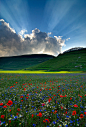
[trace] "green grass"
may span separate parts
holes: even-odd
[[[85,49],[78,51],[74,51],[62,54],[61,54],[57,57],[44,62],[39,64],[32,67],[29,67],[28,70],[43,70],[44,69],[48,71],[86,71],[86,49]],[[80,57],[82,58],[79,58]]]

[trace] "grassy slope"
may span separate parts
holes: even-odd
[[[38,64],[53,58],[53,56],[44,54],[35,54],[33,55],[25,55],[21,56],[7,57],[0,57],[0,69],[5,70],[16,70],[25,69],[26,68],[31,67]]]
[[[19,70],[22,70],[25,74],[25,71],[30,73],[32,71],[37,71],[37,73],[38,73],[40,69],[40,72],[46,71],[49,72],[50,70],[50,72],[54,71],[52,72],[61,71],[82,71],[86,72],[86,47],[85,49],[77,51],[73,51],[68,53],[60,54],[59,56],[52,58],[52,56],[48,55],[39,54],[38,56],[40,57],[36,57],[37,55],[38,54],[34,55],[27,55],[14,57],[6,58],[8,57],[2,58],[0,58],[0,71],[1,69],[4,70],[18,70],[20,72]],[[80,58],[77,57],[82,57]],[[79,66],[77,67],[74,66]],[[83,66],[80,66],[81,65]]]
[[[33,71],[37,70],[41,70],[52,71],[86,71],[86,47],[85,49],[77,51],[68,52],[68,53],[61,54],[57,57],[52,59],[39,64],[40,65],[32,66],[34,67],[29,67],[28,70],[35,70]],[[77,58],[80,57],[82,58]],[[74,67],[77,66],[79,67]],[[83,66],[80,66],[81,65]]]

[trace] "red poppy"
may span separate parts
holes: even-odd
[[[73,111],[72,115],[76,115],[76,111]]]
[[[9,120],[9,123],[11,123],[11,120]]]
[[[42,117],[42,113],[40,111],[39,114],[36,116]]]
[[[86,111],[84,113],[86,116]]]
[[[25,98],[28,99],[28,97]]]
[[[7,108],[7,106],[3,106],[3,108]]]
[[[11,108],[9,111],[11,112]]]
[[[18,115],[18,113],[15,114]]]
[[[29,94],[26,95],[29,96]]]
[[[2,104],[4,103],[0,103],[0,106],[4,105]]]
[[[23,102],[23,100],[20,101]]]
[[[47,123],[45,122],[47,121],[43,120],[44,123]]]
[[[50,103],[51,99],[51,98],[49,98],[48,100]]]
[[[71,97],[70,100],[72,99]]]
[[[18,108],[17,111],[20,111],[22,109]]]
[[[63,97],[61,94],[60,97]]]
[[[82,114],[80,114],[80,118],[83,118],[85,116]]]
[[[26,89],[27,88],[24,88],[24,92]]]
[[[34,115],[32,113],[32,119]]]
[[[49,119],[46,119],[44,120],[50,123]]]
[[[9,106],[11,106],[13,103],[10,99],[7,104]]]
[[[78,107],[75,103],[74,106],[74,107]]]
[[[56,110],[52,113],[56,114],[57,111]]]
[[[67,114],[67,110],[65,113]]]
[[[5,115],[1,115],[1,118],[4,119]]]
[[[23,96],[19,97],[22,98],[23,98]]]
[[[62,105],[61,108],[62,109],[63,109]]]
[[[43,102],[42,106],[46,105],[44,104]]]

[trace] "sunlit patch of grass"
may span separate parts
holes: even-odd
[[[49,74],[62,73],[83,73],[83,71],[56,71],[58,72],[54,71],[56,72],[51,71],[53,72],[48,72],[45,70],[40,70],[36,71],[24,70],[26,71],[22,70],[18,70],[14,71],[8,70],[0,70],[0,73],[31,73],[38,74],[42,73],[47,74],[45,73]]]

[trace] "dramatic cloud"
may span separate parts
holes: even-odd
[[[12,56],[26,54],[37,54],[41,53],[46,54],[50,54],[56,56],[60,53],[61,53],[61,50],[62,46],[65,46],[65,40],[62,40],[62,36],[54,36],[54,38],[48,36],[52,33],[50,32],[51,33],[41,32],[40,30],[36,28],[34,30],[33,29],[31,34],[23,34],[28,31],[26,30],[25,29],[20,31],[19,34],[16,34],[15,30],[9,26],[9,23],[6,23],[2,18],[0,21],[1,22],[0,29],[0,56]]]

